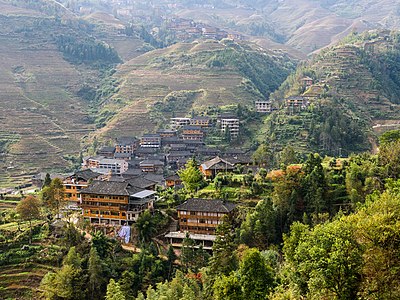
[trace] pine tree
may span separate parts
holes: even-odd
[[[91,299],[96,299],[100,298],[102,287],[104,280],[102,276],[102,267],[100,258],[97,253],[96,249],[92,246],[90,250],[88,265],[89,284],[88,288]]]
[[[115,280],[111,278],[108,285],[107,286],[107,291],[105,299],[108,300],[124,300],[126,299],[123,293],[122,292],[119,284],[115,282]]]

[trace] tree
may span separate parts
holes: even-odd
[[[42,188],[50,186],[51,182],[51,178],[49,173],[46,173],[45,178],[43,183]]]
[[[157,231],[157,225],[154,218],[149,210],[147,210],[142,214],[140,215],[135,224],[135,226],[138,232],[138,238],[141,243],[149,243]]]
[[[125,300],[125,297],[121,290],[120,286],[119,284],[115,282],[115,280],[111,278],[108,285],[107,286],[107,291],[105,299],[108,300]]]
[[[96,248],[92,246],[90,250],[89,258],[88,263],[88,274],[89,278],[88,287],[89,295],[91,299],[99,299],[101,296],[102,285],[104,284],[104,280],[102,275],[103,271],[102,270],[102,266],[100,258],[97,253]]]
[[[65,189],[62,182],[60,178],[56,178],[52,180],[50,185],[43,188],[41,192],[41,198],[43,203],[50,213],[57,215],[65,202],[65,195],[64,193]]]
[[[229,276],[223,275],[217,278],[213,286],[213,295],[215,300],[241,300],[246,298],[243,298],[242,288],[240,284],[240,281],[236,273],[234,273]]]
[[[213,276],[222,275],[220,274],[229,275],[233,271],[237,269],[238,265],[238,259],[236,253],[237,244],[235,241],[235,234],[231,218],[224,215],[222,224],[218,225],[216,232],[217,237],[213,245],[213,254],[210,260],[209,267],[211,275]]]
[[[253,300],[260,299],[265,299],[266,297],[275,285],[274,277],[274,273],[271,267],[267,265],[265,260],[257,249],[252,248],[245,251],[238,272],[243,293],[243,299]]]
[[[18,203],[16,210],[22,220],[29,221],[30,232],[29,239],[29,243],[32,243],[32,220],[34,220],[40,218],[40,207],[41,205],[40,200],[35,197],[36,196],[29,195]]]
[[[272,155],[270,150],[266,144],[264,143],[262,144],[261,144],[253,154],[252,158],[253,158],[254,163],[258,165],[259,166],[266,168],[270,167],[272,162]]]
[[[280,157],[279,162],[283,167],[284,168],[289,165],[297,163],[298,161],[296,153],[293,147],[289,146],[286,146],[280,153]]]
[[[183,169],[177,172],[182,181],[186,190],[190,192],[194,192],[199,189],[203,187],[205,183],[203,176],[198,167],[196,160],[194,158],[189,160],[186,164],[184,169]]]
[[[168,274],[168,280],[169,280],[171,276],[173,271],[173,267],[174,263],[177,258],[177,257],[174,250],[172,245],[170,245],[167,252],[167,256]]]
[[[67,255],[64,259],[62,268],[55,273],[49,272],[43,279],[41,283],[41,288],[46,299],[56,299],[77,300],[86,298],[86,291],[85,286],[87,277],[84,273],[81,266],[82,261],[79,254],[76,252],[75,247],[71,247]]]

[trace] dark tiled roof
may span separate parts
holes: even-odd
[[[179,176],[176,174],[172,175],[171,175],[166,178],[166,180],[170,180],[177,181],[181,180]]]
[[[95,181],[88,187],[80,191],[81,194],[88,194],[109,195],[124,196],[128,196],[141,191],[141,188],[136,187],[131,185],[127,182],[105,181]]]
[[[193,130],[203,132],[203,130],[197,126],[185,126],[182,128],[183,131],[188,130]]]
[[[137,143],[137,139],[134,137],[130,137],[124,136],[126,137],[118,137],[116,140],[117,145],[133,145]]]
[[[126,182],[130,184],[134,187],[140,188],[141,189],[145,189],[151,187],[155,185],[155,182],[146,178],[142,176],[136,176],[138,177],[131,178],[126,180]]]
[[[140,166],[149,165],[159,166],[163,166],[165,164],[162,161],[158,160],[145,160],[141,162],[140,161]]]
[[[144,134],[142,137],[142,139],[145,138],[161,138],[159,134]]]
[[[115,147],[112,147],[106,146],[101,148],[96,152],[99,153],[114,153],[115,151]]]
[[[232,211],[236,206],[235,204],[221,200],[210,200],[206,199],[192,198],[194,199],[189,199],[181,205],[177,206],[177,210],[189,211],[212,212],[228,213]]]
[[[88,181],[91,179],[94,179],[98,177],[103,174],[95,172],[89,169],[85,169],[85,170],[78,171],[70,177],[82,178],[83,180]]]
[[[166,156],[171,157],[190,157],[194,155],[189,151],[172,151]]]

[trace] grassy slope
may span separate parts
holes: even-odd
[[[214,41],[207,41],[199,43],[180,43],[167,48],[150,52],[129,61],[120,67],[114,77],[120,82],[118,93],[110,99],[104,99],[103,111],[109,110],[117,113],[106,126],[98,131],[98,136],[113,137],[123,133],[136,135],[154,130],[158,121],[150,118],[150,113],[154,104],[158,102],[163,102],[165,97],[171,93],[185,90],[198,91],[194,99],[181,108],[181,112],[176,112],[177,116],[186,114],[193,110],[201,110],[210,106],[221,106],[240,103],[246,105],[253,105],[254,101],[264,97],[256,88],[252,91],[248,89],[249,85],[254,88],[254,82],[247,85],[243,83],[245,76],[234,63],[239,58],[253,67],[265,67],[265,70],[271,71],[271,77],[262,78],[263,83],[270,83],[275,86],[270,88],[271,92],[287,77],[289,66],[288,59],[279,53],[275,53],[275,58],[272,58],[272,53],[267,53],[252,49],[246,45],[240,46],[236,44],[230,46]],[[214,59],[222,59],[226,59],[221,67],[210,67],[208,63]],[[224,55],[229,52],[228,60]],[[167,113],[164,118],[171,117]],[[258,66],[259,60],[262,66]]]

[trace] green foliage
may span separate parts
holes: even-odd
[[[396,141],[400,140],[400,130],[391,130],[386,132],[379,137],[379,141],[381,145],[383,145],[395,142]]]
[[[107,286],[107,291],[105,299],[108,300],[125,300],[125,297],[121,290],[120,286],[119,284],[115,282],[115,280],[111,278],[108,285]]]
[[[75,247],[72,247],[64,260],[62,268],[55,273],[48,273],[43,279],[41,283],[41,288],[46,299],[68,299],[72,300],[85,299],[86,295],[85,283],[86,277],[82,269],[80,255],[75,252]]]
[[[66,58],[72,62],[77,63],[92,63],[97,62],[103,64],[113,64],[121,62],[121,60],[115,50],[104,42],[99,42],[92,38],[87,38],[83,40],[73,36],[67,35],[61,35],[56,38],[56,42],[59,49],[63,53]]]
[[[186,164],[184,169],[179,170],[178,173],[179,176],[182,181],[185,188],[188,192],[194,192],[198,190],[203,187],[204,187],[205,183],[203,176],[198,167],[198,165],[195,159],[190,159]]]
[[[43,188],[40,195],[42,201],[46,209],[50,214],[54,215],[58,214],[60,210],[65,203],[65,189],[62,182],[60,178],[56,178],[52,180],[50,185]]]

